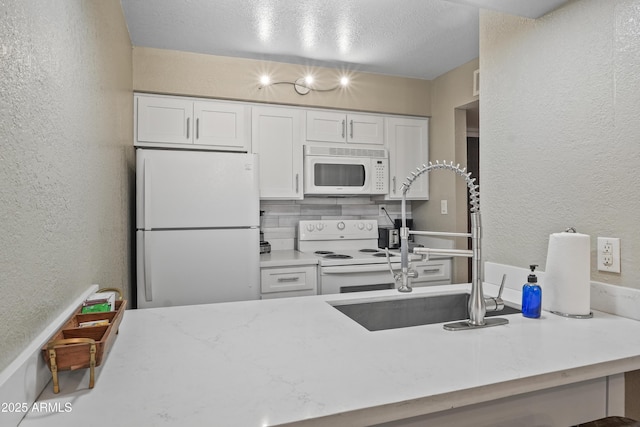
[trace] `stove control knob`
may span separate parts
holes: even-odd
[[[320,231],[324,229],[324,224],[322,223],[317,223],[316,225],[316,229]]]
[[[367,223],[366,226],[367,230],[371,231],[373,229],[373,225],[371,223]]]
[[[314,226],[313,224],[307,224],[306,229],[307,227],[307,230],[311,232],[312,231],[313,231],[315,227]]]
[[[337,223],[337,228],[340,230],[344,230],[345,228],[345,223],[341,221]]]
[[[358,228],[359,230],[363,230],[364,228],[364,224],[362,223],[358,223]]]

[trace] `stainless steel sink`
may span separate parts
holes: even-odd
[[[468,319],[468,293],[457,293],[459,294],[434,295],[422,297],[402,298],[397,298],[378,301],[369,301],[349,303],[337,302],[330,303],[333,307],[361,325],[370,331],[374,331],[407,327],[463,320]],[[504,310],[486,313],[486,317],[498,316],[510,314],[521,313],[519,309],[511,307],[505,305]]]

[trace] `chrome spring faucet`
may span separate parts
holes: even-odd
[[[453,161],[449,164],[437,162],[416,168],[401,186],[402,200],[401,208],[402,222],[400,231],[401,249],[401,270],[395,277],[400,292],[412,292],[411,279],[417,277],[417,273],[409,268],[408,243],[409,234],[454,237],[472,237],[472,250],[444,249],[414,248],[413,252],[424,256],[435,255],[470,257],[472,261],[472,269],[471,292],[469,300],[469,321],[460,322],[444,325],[446,330],[459,330],[501,325],[508,323],[507,319],[497,318],[485,319],[486,311],[499,311],[505,307],[501,297],[504,279],[498,296],[494,298],[485,298],[483,293],[482,276],[481,241],[481,228],[478,185],[475,184],[475,178],[471,178],[471,173],[466,173],[466,168],[460,169],[459,164],[454,166]],[[449,170],[464,178],[468,188],[470,197],[471,233],[428,232],[424,231],[410,231],[406,226],[406,194],[415,180],[421,175],[438,169]]]

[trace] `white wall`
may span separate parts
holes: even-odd
[[[487,11],[480,13],[480,125],[481,201],[484,229],[483,247],[485,260],[523,267],[536,262],[544,270],[549,234],[573,226],[592,237],[592,280],[640,288],[640,198],[638,187],[640,180],[640,42],[640,2],[631,0],[583,0],[570,2],[562,8],[537,20],[530,20]],[[622,274],[598,273],[595,268],[595,236],[621,237]]]
[[[132,120],[132,81],[131,46],[119,0],[69,0],[54,2],[31,0],[8,0],[2,2],[2,24],[0,30],[0,264],[0,371],[76,297],[92,283],[110,287],[128,288],[130,281],[130,219],[133,177]]]

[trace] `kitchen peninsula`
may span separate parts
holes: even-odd
[[[640,368],[640,322],[596,311],[592,320],[567,319],[544,312],[542,319],[527,319],[518,314],[507,315],[508,326],[457,332],[445,331],[440,324],[370,332],[335,309],[331,301],[413,297],[431,293],[454,293],[468,290],[468,284],[415,289],[409,296],[389,290],[360,294],[322,295],[307,297],[126,311],[115,346],[98,373],[95,388],[89,391],[86,371],[60,373],[60,395],[54,395],[49,384],[37,401],[72,405],[71,413],[29,413],[20,425],[26,427],[50,425],[81,426],[110,426],[112,417],[103,416],[105,411],[117,411],[119,426],[176,425],[272,426],[290,423],[319,426],[370,425],[417,416],[451,417],[470,408],[481,408],[468,421],[481,426],[483,404],[520,408],[516,415],[506,410],[490,412],[494,425],[529,425],[539,415],[525,398],[541,393],[546,404],[563,406],[582,422],[608,415],[607,386],[623,372]],[[517,291],[506,290],[505,300],[517,301]],[[486,294],[495,294],[496,288],[487,284]],[[602,390],[596,393],[581,394],[583,389]],[[547,418],[545,425],[561,425]]]

